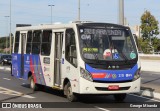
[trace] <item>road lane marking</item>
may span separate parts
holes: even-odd
[[[22,97],[28,98],[31,99],[35,98],[35,97],[28,95],[23,95]]]
[[[148,98],[146,97],[133,94],[127,94],[130,95],[143,98],[146,99],[148,99],[154,101],[160,102],[159,100]]]
[[[100,110],[106,111],[110,111],[110,110],[103,108],[96,106],[94,107]]]
[[[0,66],[0,70],[1,69],[9,71],[12,69],[8,67],[4,67]]]
[[[10,80],[12,79],[6,78],[2,78],[5,80]]]
[[[140,94],[143,96],[153,97],[157,99],[160,99],[160,93],[154,92],[155,91],[151,91],[148,89],[144,89],[146,90],[141,90]]]
[[[4,94],[9,95],[19,96],[32,99],[36,97],[34,97],[29,95],[25,95],[24,93],[19,92],[9,89],[2,87],[0,87],[0,94]]]

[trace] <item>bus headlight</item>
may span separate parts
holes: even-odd
[[[80,68],[80,73],[82,78],[83,76],[83,78],[92,82],[93,80],[91,74],[89,72],[82,68]]]
[[[140,69],[138,69],[134,75],[134,77],[133,81],[136,80],[140,77]]]

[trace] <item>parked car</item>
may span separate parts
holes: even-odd
[[[7,54],[2,54],[4,55],[0,55],[0,64],[5,65],[10,65],[11,63],[11,55]]]
[[[159,55],[160,55],[160,52],[154,52],[154,54]]]

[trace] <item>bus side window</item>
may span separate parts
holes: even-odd
[[[43,33],[42,38],[41,51],[41,55],[49,56],[51,51],[51,47],[52,35],[52,30],[44,30]]]
[[[31,47],[32,35],[32,31],[28,31],[27,38],[27,43],[26,50],[26,54],[30,54],[31,52]]]
[[[20,31],[16,32],[15,40],[14,49],[14,53],[18,53],[19,45],[20,32],[18,32]]]
[[[76,67],[77,67],[77,57],[76,44],[75,37],[75,33],[73,29],[68,29],[66,30],[65,45],[65,56],[66,60],[70,62],[70,63]]]
[[[38,31],[34,31],[33,35],[32,44],[32,54],[39,54],[40,53],[41,39],[41,35],[42,33],[39,29]]]

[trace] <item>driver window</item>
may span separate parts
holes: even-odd
[[[76,46],[75,37],[75,33],[73,29],[68,29],[66,30],[65,45],[65,56],[66,60],[76,67],[77,67],[77,55]]]

